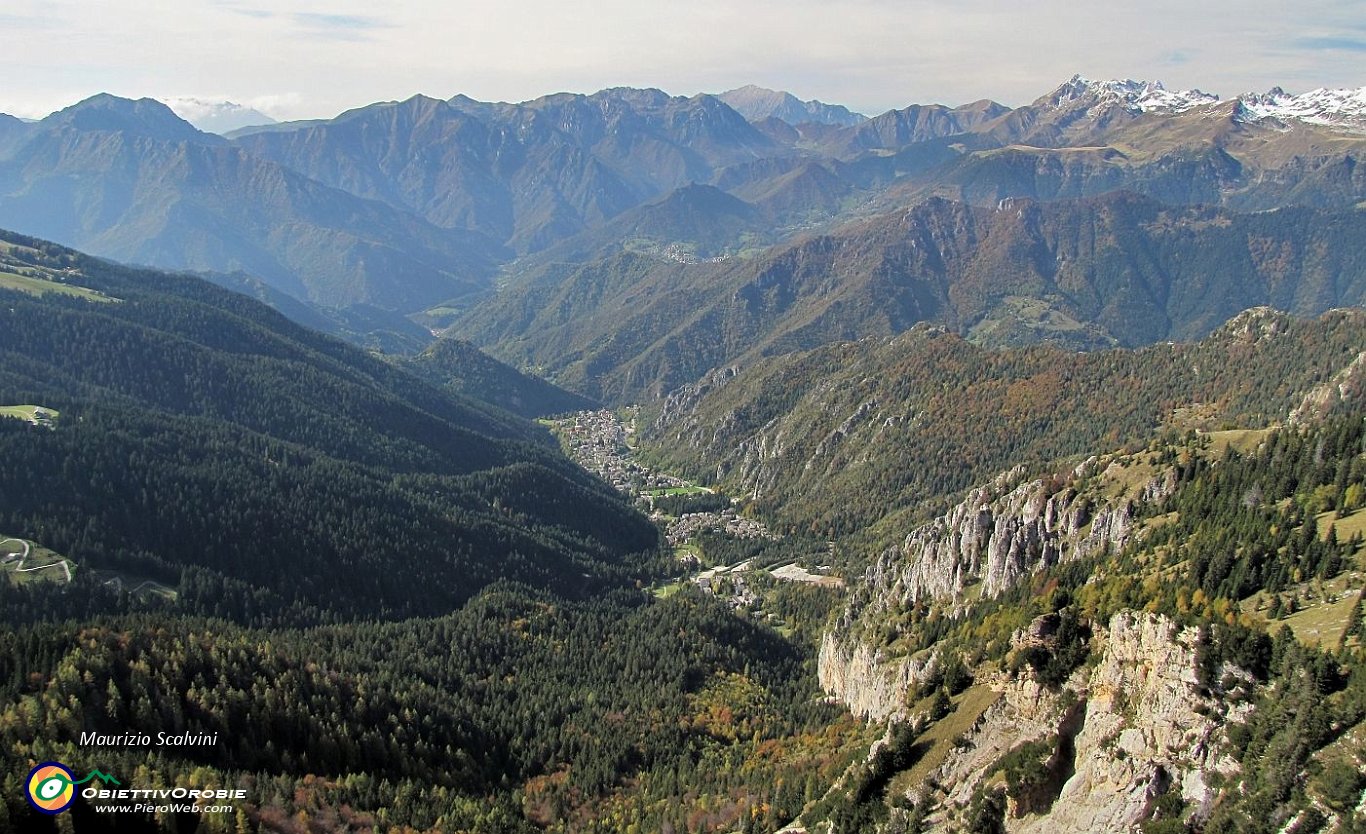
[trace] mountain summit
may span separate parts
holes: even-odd
[[[1366,87],[1351,89],[1330,89],[1322,88],[1298,95],[1289,94],[1277,87],[1263,94],[1246,94],[1239,97],[1243,116],[1254,121],[1269,117],[1282,121],[1292,120],[1366,133]]]
[[[201,132],[162,102],[149,98],[132,100],[105,93],[100,93],[52,114],[39,122],[44,128],[68,127],[83,131],[98,131],[140,136],[171,142],[221,143],[221,138]]]
[[[1117,105],[1134,114],[1149,113],[1178,114],[1227,101],[1219,96],[1196,89],[1180,91],[1167,89],[1160,81],[1117,80],[1097,81],[1076,74],[1035,105],[1043,103],[1071,111],[1082,105],[1089,107]],[[1366,131],[1366,87],[1339,89],[1320,88],[1301,94],[1290,94],[1278,86],[1264,93],[1247,93],[1237,96],[1235,110],[1240,121],[1255,123],[1269,118],[1283,122],[1294,121],[1354,131]]]
[[[802,101],[788,92],[772,90],[754,85],[748,85],[719,94],[719,98],[750,121],[758,121],[769,118],[776,118],[789,124],[816,123],[845,127],[859,124],[867,120],[866,116],[851,111],[844,106],[827,104],[816,100]]]
[[[1047,98],[1050,104],[1069,107],[1078,102],[1118,105],[1134,113],[1158,112],[1180,113],[1195,107],[1218,103],[1220,97],[1196,89],[1181,91],[1168,90],[1161,82],[1139,81],[1130,79],[1101,81],[1094,81],[1075,74],[1071,79],[1052,92]]]

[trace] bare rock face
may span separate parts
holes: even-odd
[[[1316,386],[1304,397],[1302,402],[1289,414],[1289,422],[1293,425],[1302,425],[1322,420],[1338,408],[1345,408],[1361,402],[1366,392],[1366,351],[1362,351],[1344,368],[1331,379]]]
[[[1059,696],[1027,678],[1013,681],[1003,677],[993,684],[1001,696],[983,713],[927,781],[944,787],[941,807],[966,806],[981,783],[991,778],[1000,759],[1017,746],[1056,735],[1069,717],[1071,707]]]
[[[824,634],[818,657],[818,677],[824,690],[842,702],[854,714],[876,722],[904,714],[906,707],[906,694],[933,670],[934,657],[916,658],[891,658],[855,639],[848,639],[848,635],[832,631]]]
[[[1237,772],[1238,764],[1219,749],[1225,724],[1245,720],[1250,706],[1202,689],[1197,676],[1196,629],[1180,629],[1166,617],[1122,611],[1097,635],[1098,665],[1078,670],[1060,692],[1048,691],[1026,676],[1016,680],[1003,676],[992,685],[1001,693],[926,782],[942,786],[938,830],[952,831],[950,808],[965,806],[979,786],[992,777],[1002,756],[1022,743],[1060,737],[1071,757],[1068,779],[1040,812],[1007,819],[1008,830],[1025,834],[1081,834],[1130,831],[1150,816],[1153,804],[1162,794],[1175,790],[1197,814],[1207,812],[1214,796],[1210,778],[1215,772],[1227,778]]]
[[[1152,803],[1164,792],[1178,790],[1189,805],[1207,811],[1214,794],[1208,787],[1209,775],[1215,772],[1227,776],[1237,772],[1237,762],[1220,751],[1222,729],[1226,722],[1242,720],[1250,707],[1203,695],[1196,673],[1196,629],[1180,630],[1167,618],[1123,612],[1111,619],[1103,658],[1086,683],[1086,719],[1075,740],[1075,773],[1066,783],[1049,813],[1017,829],[1032,834],[1128,830],[1149,815]]]
[[[655,430],[674,423],[683,423],[691,429],[696,429],[697,420],[693,413],[697,405],[703,398],[725,386],[739,374],[740,370],[739,366],[727,366],[711,370],[696,382],[682,386],[667,395],[654,425]]]
[[[776,488],[779,478],[779,469],[771,464],[785,455],[788,447],[787,439],[781,427],[779,418],[775,418],[764,425],[760,432],[737,445],[737,461],[734,474],[738,483],[743,484],[751,498],[757,499]],[[720,466],[717,471],[718,480],[727,473]]]
[[[962,604],[964,589],[981,582],[983,597],[1000,594],[1031,574],[1056,563],[1124,546],[1136,535],[1134,498],[1092,497],[1077,490],[1078,481],[1101,472],[1101,461],[1090,459],[1065,478],[1025,480],[1021,468],[1012,469],[973,491],[940,517],[910,532],[901,546],[889,549],[872,565],[855,589],[841,619],[823,638],[817,671],[823,688],[859,715],[880,721],[905,710],[905,691],[933,672],[933,655],[917,658],[896,657],[860,641],[863,629],[920,602],[946,602],[951,608]],[[1159,501],[1174,489],[1173,472],[1165,471],[1142,486],[1136,500]]]
[[[1127,498],[1092,498],[1055,479],[1024,481],[1018,468],[969,493],[965,499],[942,516],[910,533],[900,547],[887,551],[870,572],[869,580],[881,595],[905,605],[924,600],[955,598],[973,583],[982,582],[983,596],[994,596],[1014,586],[1023,577],[1054,564],[1127,544],[1134,535],[1134,502]],[[1159,500],[1172,489],[1168,478],[1157,478],[1145,486],[1139,500]]]

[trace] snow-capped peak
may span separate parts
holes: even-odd
[[[1241,116],[1248,121],[1259,121],[1265,118],[1272,118],[1282,121],[1297,121],[1346,129],[1356,132],[1366,132],[1366,87],[1354,89],[1331,89],[1322,88],[1298,95],[1289,94],[1277,87],[1265,93],[1257,94],[1251,93],[1240,96]]]
[[[1056,106],[1062,106],[1091,96],[1106,104],[1116,104],[1134,113],[1158,112],[1171,113],[1180,113],[1195,107],[1218,103],[1219,97],[1196,89],[1181,91],[1168,90],[1161,82],[1140,81],[1129,79],[1102,81],[1095,81],[1076,75],[1052,94],[1049,102]]]
[[[1277,86],[1266,93],[1249,93],[1236,97],[1235,118],[1247,123],[1256,123],[1269,118],[1284,123],[1297,122],[1325,126],[1357,133],[1366,133],[1366,87],[1351,89],[1319,89],[1293,96]],[[1169,90],[1160,82],[1139,81],[1130,79],[1097,81],[1076,75],[1040,101],[1055,107],[1069,109],[1076,107],[1118,106],[1134,114],[1145,113],[1179,114],[1197,108],[1220,104],[1220,97],[1197,89],[1181,91]]]
[[[191,97],[167,97],[160,100],[179,116],[204,132],[223,134],[242,127],[276,123],[274,119],[248,106],[229,101],[213,100]]]

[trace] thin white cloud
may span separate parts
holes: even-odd
[[[56,16],[37,14],[22,14],[0,13],[0,29],[8,31],[50,30],[62,25],[62,20]]]
[[[257,3],[251,3],[246,0],[208,0],[208,5],[213,8],[244,16],[256,18],[269,18],[274,16],[275,12]]]
[[[289,118],[289,114],[295,111],[305,101],[299,93],[291,92],[287,93],[263,94],[246,99],[242,104],[277,119]]]
[[[394,28],[393,24],[372,16],[334,13],[301,12],[291,15],[300,32],[306,36],[328,40],[353,41],[374,40],[374,30]]]

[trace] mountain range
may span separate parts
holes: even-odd
[[[502,251],[477,234],[440,229],[414,216],[328,186],[235,147],[222,138],[196,130],[159,102],[98,96],[24,127],[22,140],[0,163],[0,223],[126,262],[190,269],[246,272],[299,299],[333,307],[374,301],[392,309],[418,307],[484,288]]]
[[[1133,347],[1160,341],[1198,339],[1241,310],[1265,304],[1309,316],[1337,306],[1366,304],[1366,264],[1356,243],[1366,237],[1366,213],[1298,208],[1244,215],[1209,207],[1169,207],[1149,198],[1119,192],[1101,197],[1051,202],[1009,198],[987,208],[940,198],[771,247],[751,257],[697,264],[642,251],[623,251],[578,263],[551,261],[520,275],[491,300],[458,319],[452,328],[515,365],[541,367],[563,383],[595,395],[624,401],[661,396],[713,368],[846,339],[895,335],[922,321],[940,324],[985,345],[1020,345],[1047,341],[1078,348]]]
[[[625,88],[507,103],[422,97],[374,104],[328,119],[205,133],[157,101],[97,96],[33,124],[0,117],[0,221],[86,242],[96,256],[15,231],[0,238],[0,832],[137,830],[578,832],[970,832],[1220,834],[1363,830],[1366,781],[1366,414],[1366,201],[1360,95],[1352,90],[1236,97],[1076,76],[1027,106],[920,104],[871,117],[757,88],[689,97]],[[23,773],[58,760],[146,785],[238,786],[247,793],[231,814],[133,810],[116,822],[84,793],[55,821],[24,800]],[[196,747],[86,749],[82,735],[176,731],[214,737]]]
[[[589,95],[558,94],[516,104],[419,97],[356,108],[332,119],[252,126],[218,136],[197,130],[159,102],[96,96],[33,124],[0,118],[0,223],[116,259],[168,268],[244,274],[306,303],[332,308],[365,305],[404,315],[443,310],[423,323],[439,327],[540,267],[548,253],[581,261],[631,224],[635,251],[674,251],[690,257],[749,256],[798,236],[836,229],[874,214],[911,209],[933,196],[985,207],[1011,197],[1053,201],[1128,190],[1174,205],[1218,205],[1241,213],[1287,206],[1350,211],[1366,199],[1360,156],[1365,145],[1362,91],[1319,90],[1294,97],[1279,90],[1229,99],[1137,81],[1096,82],[1076,76],[1030,104],[1013,109],[986,100],[962,106],[915,105],[865,119],[840,108],[751,87],[689,98],[620,87]],[[698,204],[703,185],[736,199]]]

